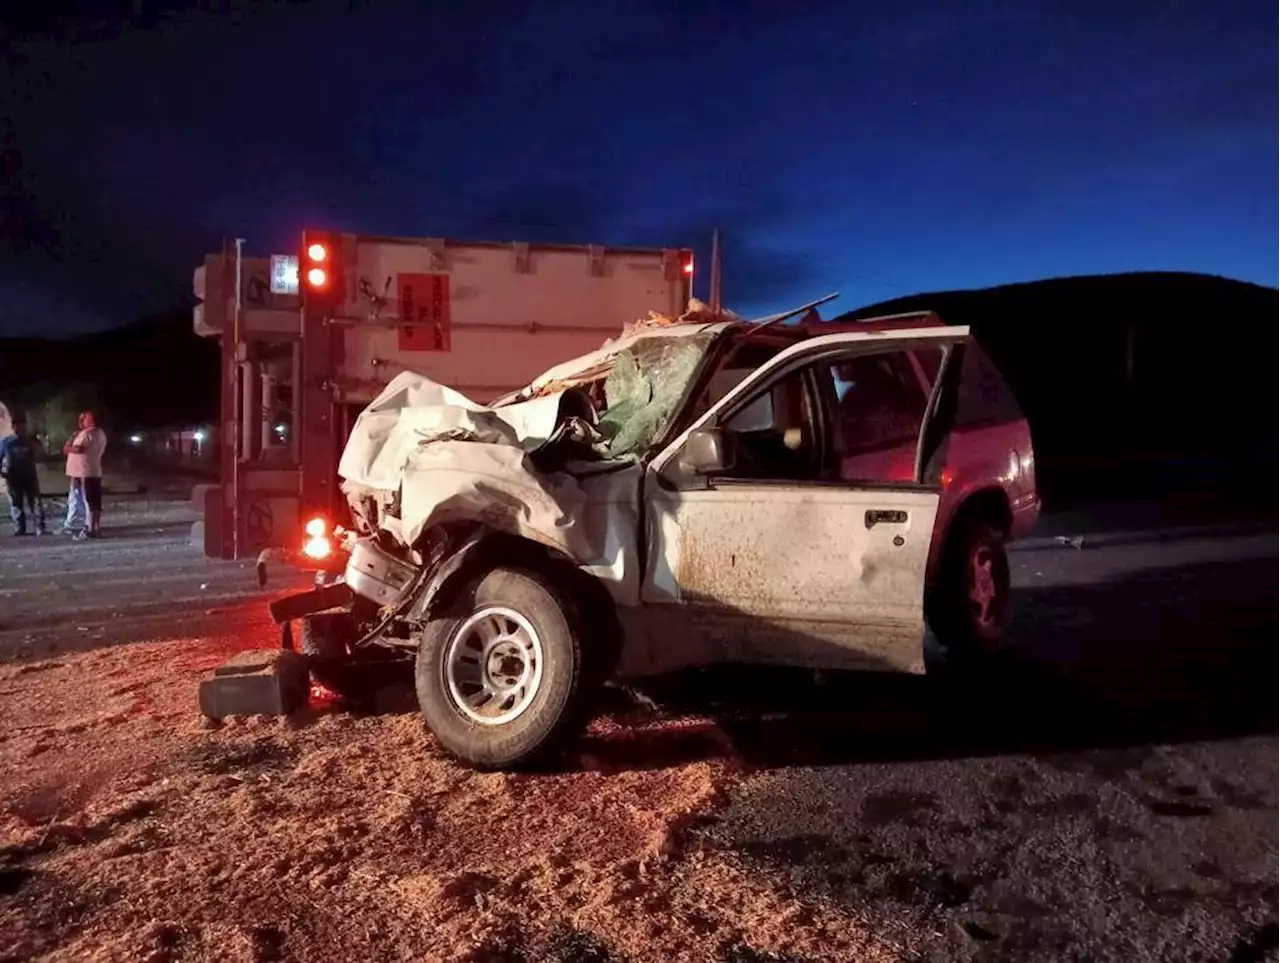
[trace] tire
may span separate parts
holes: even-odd
[[[356,639],[356,627],[354,617],[349,612],[322,612],[305,617],[302,621],[299,644],[301,653],[308,657],[312,678],[321,685],[349,701],[361,702],[368,697],[367,686],[352,662],[349,644]]]
[[[1010,597],[1010,577],[1004,531],[980,517],[961,520],[949,541],[930,618],[932,634],[948,655],[973,655],[992,651],[1001,638],[1007,620]]]
[[[584,673],[581,647],[572,612],[549,577],[529,571],[497,567],[478,576],[465,590],[458,593],[438,616],[427,623],[420,638],[415,676],[419,706],[429,728],[448,752],[474,768],[485,770],[525,768],[545,759],[584,726],[590,686]]]

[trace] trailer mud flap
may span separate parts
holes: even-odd
[[[351,602],[353,597],[351,590],[344,582],[275,600],[269,604],[269,611],[276,624],[283,624],[315,613],[345,606]]]

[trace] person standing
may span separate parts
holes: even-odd
[[[10,510],[16,536],[37,535],[46,535],[46,524],[37,470],[37,446],[34,438],[28,433],[25,419],[20,415],[13,419],[12,426],[14,433],[0,440],[0,475],[6,480],[11,504]],[[28,510],[31,514],[32,531],[28,531],[27,517]]]
[[[102,459],[107,443],[106,433],[97,426],[94,414],[86,410],[79,417],[79,431],[63,448],[67,458],[66,471],[69,481],[68,504],[63,531],[71,534],[78,540],[100,537],[102,506]]]

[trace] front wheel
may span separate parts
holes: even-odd
[[[423,628],[415,666],[418,702],[427,724],[448,752],[478,769],[504,769],[528,765],[547,756],[582,725],[584,700],[581,646],[568,611],[550,581],[535,573],[498,567],[482,575]]]

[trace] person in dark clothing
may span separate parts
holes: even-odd
[[[0,475],[5,479],[11,504],[10,509],[15,535],[46,534],[46,523],[37,471],[37,443],[27,430],[25,420],[20,417],[13,421],[14,434],[0,440]],[[29,510],[31,516],[32,530],[28,530],[27,515]]]

